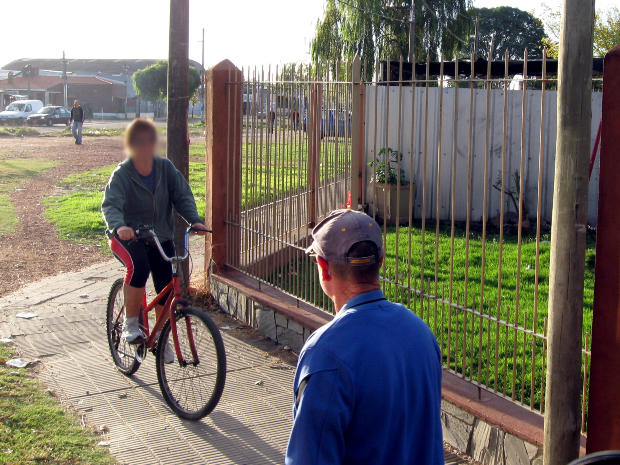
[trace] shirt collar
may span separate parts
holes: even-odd
[[[337,315],[337,316],[341,314],[350,308],[358,306],[373,301],[386,298],[383,293],[380,289],[377,289],[359,294],[348,301],[340,310]]]

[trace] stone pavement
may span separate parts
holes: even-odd
[[[275,358],[246,339],[238,337],[237,331],[222,331],[227,352],[228,370],[225,390],[219,405],[208,417],[198,422],[183,421],[173,414],[162,399],[157,381],[153,356],[149,355],[133,378],[126,378],[115,369],[108,350],[105,328],[105,310],[107,295],[112,282],[124,272],[115,260],[85,268],[79,272],[62,274],[27,286],[0,300],[0,337],[12,337],[21,356],[40,359],[39,373],[45,383],[88,424],[104,431],[101,440],[109,444],[110,450],[122,464],[282,464],[291,424],[291,391],[294,367]],[[28,320],[15,317],[19,312],[34,312],[38,317]],[[446,453],[446,464],[464,463],[457,457]]]

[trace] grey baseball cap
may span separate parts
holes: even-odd
[[[306,249],[306,253],[320,256],[328,262],[339,264],[361,265],[374,262],[382,256],[382,234],[380,228],[374,219],[364,213],[347,209],[341,209],[333,211],[312,230],[313,243]],[[348,257],[347,255],[352,246],[361,241],[372,241],[377,247],[378,257]]]

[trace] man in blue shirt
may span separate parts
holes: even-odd
[[[380,289],[379,272],[383,259],[382,235],[378,224],[366,214],[348,210],[335,210],[313,229],[313,243],[307,250],[316,262],[322,289],[334,303],[337,313],[333,320],[315,332],[307,341],[300,355],[294,383],[294,422],[284,462],[288,465],[405,465],[444,464],[440,410],[442,369],[440,351],[433,334],[425,323],[404,306],[387,301]]]

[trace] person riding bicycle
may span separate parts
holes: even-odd
[[[173,241],[175,220],[173,208],[196,230],[207,230],[198,214],[194,196],[185,178],[168,159],[156,156],[157,136],[156,126],[149,120],[137,118],[127,127],[124,140],[127,157],[113,172],[105,188],[101,210],[106,223],[110,249],[126,267],[126,273],[123,290],[126,313],[122,337],[130,344],[142,343],[145,338],[139,323],[140,308],[150,272],[156,291],[161,292],[172,279],[172,265],[164,260],[153,243],[136,238],[135,231],[139,226],[148,225],[154,229],[166,254],[170,256],[175,254]],[[174,351],[169,343],[165,349],[165,359],[168,364],[174,361]],[[155,306],[158,318],[165,304],[166,296]]]

